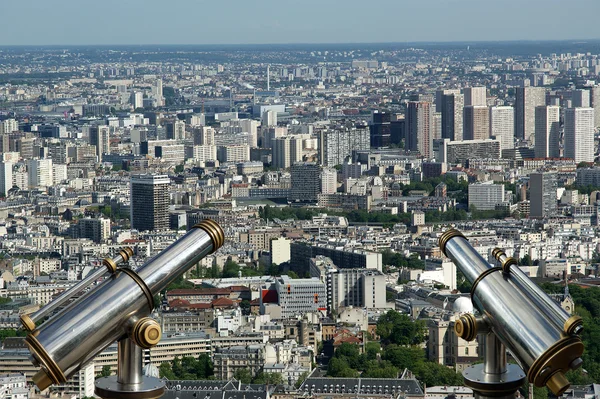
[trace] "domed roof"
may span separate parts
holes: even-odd
[[[145,376],[151,377],[160,378],[160,373],[158,367],[152,364],[148,364],[142,368],[142,374]]]
[[[466,297],[459,297],[454,301],[453,306],[453,310],[454,312],[463,313],[473,313],[473,307],[472,303],[470,299]]]

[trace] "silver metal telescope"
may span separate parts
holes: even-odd
[[[130,397],[135,398],[156,398],[161,396],[164,390],[164,383],[159,379],[141,376],[141,350],[158,344],[161,336],[160,325],[149,317],[154,307],[154,296],[207,255],[221,247],[224,242],[224,233],[220,226],[212,220],[203,220],[171,245],[135,271],[127,268],[120,268],[111,276],[76,300],[27,336],[25,341],[31,352],[34,364],[40,366],[40,370],[32,379],[41,391],[51,385],[63,383],[89,361],[115,341],[119,341],[119,364],[117,376],[108,377],[96,381],[96,394],[104,398]]]
[[[126,263],[133,255],[133,250],[127,247],[120,250],[118,254],[113,258],[107,258],[103,260],[103,264],[104,268],[100,267],[91,272],[82,280],[64,292],[45,306],[32,314],[25,314],[21,315],[20,319],[23,326],[27,331],[34,331],[36,323],[52,313],[66,303],[77,294],[88,288],[91,284],[109,274],[113,274],[117,271],[117,266],[122,263]]]
[[[494,256],[501,261],[503,266],[493,267],[473,248],[459,231],[452,229],[442,234],[439,240],[439,245],[443,253],[453,261],[472,285],[471,296],[474,306],[482,316],[478,318],[470,314],[461,316],[455,323],[455,331],[461,337],[468,340],[474,339],[478,333],[487,334],[492,333],[502,346],[508,350],[526,373],[528,381],[538,387],[546,386],[558,397],[570,386],[565,373],[580,366],[584,347],[578,334],[582,328],[581,318],[569,316],[563,311],[523,273],[516,267],[510,267],[517,263],[499,250],[494,250]],[[511,376],[491,373],[475,366],[464,372],[465,384],[473,388],[482,398],[489,395],[494,386],[501,391],[510,393],[514,386],[506,386]],[[513,371],[512,382],[518,389],[517,376]],[[486,381],[490,384],[482,386],[481,381]]]

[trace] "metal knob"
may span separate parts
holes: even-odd
[[[131,338],[137,346],[146,349],[150,348],[156,345],[160,340],[162,335],[160,326],[158,322],[151,318],[147,317],[139,320],[134,326],[131,333]]]
[[[471,341],[475,339],[477,335],[477,320],[473,314],[469,313],[462,315],[459,319],[455,321],[454,330],[457,336],[467,341]]]

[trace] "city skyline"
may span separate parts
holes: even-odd
[[[379,3],[377,8],[366,9],[368,18],[358,19],[364,14],[362,4],[352,0],[341,7],[334,3],[324,3],[311,0],[303,3],[303,7],[281,7],[272,0],[263,1],[259,4],[236,2],[232,8],[224,9],[217,4],[183,0],[174,3],[172,19],[166,19],[163,4],[155,0],[143,2],[136,0],[125,2],[110,0],[100,3],[86,3],[85,7],[73,8],[70,2],[60,0],[50,3],[30,0],[22,2],[10,1],[4,3],[5,15],[26,16],[26,24],[19,18],[7,18],[0,28],[0,45],[43,45],[216,44],[357,43],[432,42],[492,41],[553,40],[592,40],[600,38],[591,31],[595,16],[600,10],[600,3],[589,0],[577,0],[569,3],[569,12],[565,14],[564,3],[556,0],[519,2],[515,0],[494,4],[469,0],[454,1],[451,8],[447,3],[437,0],[415,3],[397,2],[386,0]],[[552,22],[560,18],[562,30],[550,29]],[[469,24],[453,23],[466,19],[470,20]],[[497,29],[489,29],[495,24],[499,24]],[[163,28],[168,21],[169,29]]]

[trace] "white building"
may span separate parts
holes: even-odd
[[[278,265],[287,262],[291,259],[290,240],[284,237],[279,237],[271,240],[271,263]]]
[[[470,184],[468,190],[468,200],[469,208],[474,207],[478,210],[494,210],[496,206],[504,203],[505,201],[504,185],[500,184],[494,184],[491,180],[489,182]]]
[[[535,143],[535,108],[538,106],[542,106],[546,105],[546,90],[542,87],[518,87],[515,94],[516,98],[515,105],[515,134],[517,138],[528,140],[531,144]]]
[[[290,168],[293,164],[302,160],[302,138],[294,136],[288,136],[284,137],[279,137],[272,140],[272,166],[282,169]]]
[[[535,158],[560,158],[560,153],[559,141],[560,139],[560,106],[540,106],[535,108]]]
[[[472,87],[463,89],[464,97],[464,106],[487,106],[487,87]]]
[[[191,155],[188,157],[200,162],[213,161],[217,161],[217,147],[214,145],[194,145],[191,149]]]
[[[570,108],[565,110],[564,148],[564,154],[565,158],[574,159],[576,163],[585,162],[594,162],[594,108]]]
[[[29,187],[34,188],[43,188],[52,186],[54,183],[53,178],[53,174],[52,159],[33,159],[28,161],[28,173]]]
[[[13,165],[11,162],[0,162],[0,196],[5,196],[8,192],[13,186],[13,175],[12,171]]]
[[[242,162],[250,160],[250,151],[249,146],[246,144],[244,145],[218,146],[217,150],[217,159],[221,162]]]
[[[500,139],[501,146],[501,150],[514,148],[515,125],[514,124],[514,108],[510,106],[498,106],[494,107],[490,107],[489,124],[490,122],[490,136],[497,139]]]
[[[332,194],[336,193],[337,189],[337,170],[330,168],[323,168],[321,175],[321,194]]]
[[[369,309],[386,307],[386,279],[384,275],[377,270],[367,269],[339,269],[336,271],[332,271],[330,280],[328,278],[328,289],[330,301],[328,305],[331,311],[338,312],[339,308],[351,307],[367,308]]]

